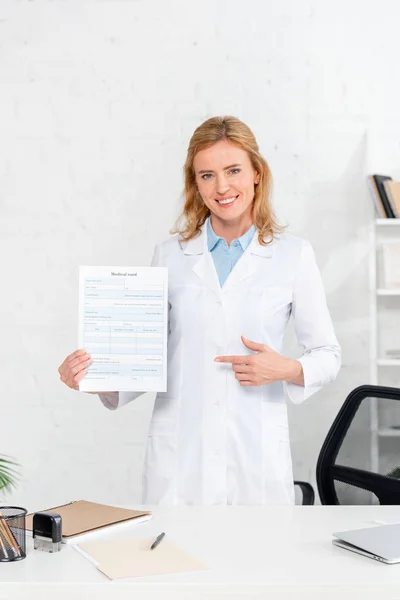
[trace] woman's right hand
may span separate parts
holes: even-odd
[[[84,349],[79,349],[74,352],[65,359],[58,369],[61,381],[73,390],[79,390],[79,383],[86,374],[88,368],[93,361],[88,353]]]

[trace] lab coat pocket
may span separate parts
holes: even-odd
[[[282,466],[282,479],[286,482],[293,482],[293,471],[292,462],[291,449],[289,437],[288,433],[284,436],[284,439],[279,439],[279,450],[280,462]]]
[[[176,482],[177,458],[177,448],[176,435],[170,432],[170,423],[163,421],[157,421],[151,424],[147,444],[147,449],[145,463],[145,468],[143,474],[143,499],[145,504],[158,504],[162,503],[171,504],[175,504],[174,493]]]
[[[270,433],[271,436],[280,441],[289,443],[290,442],[289,433],[289,429],[287,425],[277,425]]]
[[[158,436],[167,436],[174,435],[176,428],[176,424],[170,419],[155,419],[153,418],[150,423],[149,429],[148,433],[149,437]]]
[[[281,285],[281,287],[274,286],[270,286],[264,290],[262,298],[262,308],[264,316],[268,318],[267,322],[270,327],[272,315],[278,322],[280,326],[284,328],[291,311],[292,291],[290,287]]]
[[[195,326],[198,321],[201,314],[200,306],[201,308],[204,304],[204,288],[200,285],[184,285],[180,284],[171,289],[169,295],[171,306],[170,316],[175,330],[183,328],[187,326],[191,327]]]
[[[263,409],[263,418],[264,428],[276,437],[279,437],[285,435],[288,437],[288,420],[286,403],[281,401],[272,401],[269,396],[268,390],[266,388],[263,392],[264,396]]]
[[[266,431],[264,442],[264,463],[266,482],[267,487],[273,488],[277,485],[280,489],[283,484],[287,485],[293,480],[292,469],[292,465],[291,452],[288,427],[277,426]]]
[[[258,286],[254,288],[244,288],[242,291],[242,301],[237,305],[239,323],[243,331],[248,331],[247,336],[256,341],[263,341],[270,344],[275,339],[280,339],[289,319],[291,310],[291,290],[287,288],[280,288],[276,286],[267,285],[262,287]]]
[[[264,439],[264,462],[267,475],[271,481],[284,481],[286,482],[292,478],[292,467],[287,409],[286,404],[282,402],[273,402],[266,400],[263,407]]]

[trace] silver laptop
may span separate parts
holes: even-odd
[[[332,533],[336,539],[332,540],[332,544],[388,564],[400,563],[400,523],[394,523],[380,526],[370,527],[361,529]]]

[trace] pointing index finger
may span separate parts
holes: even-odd
[[[229,356],[219,356],[213,359],[216,362],[228,363],[235,364],[246,364],[248,361],[249,356],[231,356],[227,355]]]

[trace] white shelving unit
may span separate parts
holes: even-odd
[[[382,278],[379,271],[378,256],[380,243],[389,240],[397,240],[400,244],[400,219],[391,219],[377,219],[372,223],[371,230],[370,291],[371,304],[370,309],[371,320],[370,329],[370,380],[373,385],[388,385],[384,376],[386,369],[398,369],[400,377],[400,359],[391,359],[381,355],[382,351],[380,342],[381,334],[379,320],[380,303],[393,296],[393,302],[397,302],[396,297],[398,297],[399,319],[400,321],[400,289],[387,289],[381,286]],[[371,413],[370,417],[371,427],[371,468],[377,472],[379,468],[379,445],[380,438],[395,438],[400,437],[400,429],[382,426],[379,421],[378,403],[374,400],[371,404]]]
[[[400,290],[388,289],[379,288],[376,290],[376,294],[379,296],[400,296]]]

